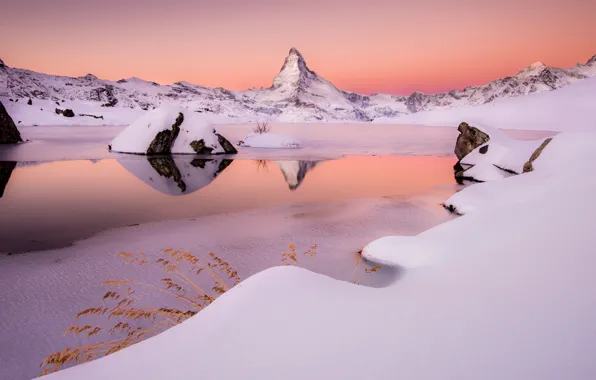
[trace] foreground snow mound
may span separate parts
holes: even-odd
[[[297,140],[289,136],[279,134],[271,133],[265,133],[261,134],[250,132],[245,138],[240,145],[245,147],[262,148],[276,148],[280,149],[287,148],[293,149],[301,147],[301,143]]]
[[[117,136],[111,143],[111,150],[116,152],[142,154],[167,154],[171,153],[190,154],[219,154],[224,153],[233,154],[238,153],[231,143],[213,129],[209,121],[204,116],[193,113],[185,109],[173,108],[161,108],[149,112],[134,122]]]
[[[376,240],[366,246],[362,251],[363,258],[386,266],[398,266],[404,268],[416,268],[428,266],[437,262],[438,256],[435,246],[427,244],[421,238],[406,236],[388,236]]]
[[[593,232],[596,180],[584,171],[595,167],[592,160],[569,167],[565,176],[552,175],[549,190],[520,204],[505,204],[488,212],[474,213],[441,225],[408,240],[385,240],[418,253],[438,253],[442,260],[440,264],[407,273],[386,289],[374,289],[342,282],[294,268],[275,268],[259,273],[223,295],[207,308],[189,320],[159,335],[106,357],[50,375],[46,379],[176,379],[180,380],[203,379],[414,379],[421,380],[444,379],[536,379],[547,380],[570,379],[586,380],[596,378],[596,364],[592,358],[596,347],[596,305],[593,292],[596,275],[596,236]],[[491,186],[525,178],[530,181],[540,173],[538,159],[535,172],[470,187]]]

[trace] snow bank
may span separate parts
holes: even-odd
[[[224,145],[219,143],[219,137],[209,121],[205,116],[199,115],[180,108],[161,108],[148,112],[125,129],[111,142],[111,151],[126,153],[149,154],[148,150],[160,132],[172,131],[172,140],[171,149],[165,148],[166,151],[156,153],[195,154],[214,154],[225,153]],[[179,127],[178,135],[173,131]],[[200,142],[202,145],[193,145]]]
[[[260,148],[301,148],[301,143],[297,140],[289,136],[279,134],[271,133],[265,133],[261,134],[250,132],[242,141],[241,146],[247,147]]]

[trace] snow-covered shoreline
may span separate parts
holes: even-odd
[[[593,200],[596,182],[591,175],[596,167],[592,156],[596,142],[595,134],[576,135],[571,133],[557,136],[549,149],[534,161],[535,171],[497,181],[474,185],[455,195],[464,204],[475,201],[479,189],[494,189],[481,208],[415,236],[396,240],[397,253],[386,252],[386,265],[398,254],[407,260],[395,261],[408,268],[398,281],[383,289],[370,289],[336,281],[301,269],[275,268],[254,275],[193,318],[155,337],[107,357],[50,375],[47,379],[163,378],[194,379],[198,374],[205,379],[258,378],[268,379],[343,378],[490,379],[593,379],[596,375],[592,354],[596,347],[596,305],[592,291],[596,270],[592,249],[596,244],[591,221],[596,213],[596,204]],[[518,199],[519,190],[525,189],[529,196]]]

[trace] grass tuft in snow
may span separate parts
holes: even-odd
[[[160,257],[151,262],[142,252],[135,254],[120,252],[116,255],[128,264],[156,267],[165,274],[158,285],[128,279],[122,280],[109,280],[101,284],[111,288],[103,295],[100,306],[86,309],[78,313],[74,319],[80,320],[89,317],[103,317],[113,324],[103,326],[88,324],[72,325],[66,329],[64,333],[90,338],[101,333],[111,337],[119,336],[113,339],[105,339],[98,342],[64,349],[49,355],[41,363],[42,375],[57,371],[67,365],[87,362],[116,352],[157,334],[186,320],[195,315],[221,295],[240,282],[238,274],[227,262],[212,253],[203,262],[189,252],[170,248],[162,251]],[[163,293],[170,296],[184,307],[180,308],[166,307],[136,307],[135,293],[140,287]],[[211,288],[201,287],[196,278],[204,273],[210,278]],[[135,327],[144,322],[147,327]]]

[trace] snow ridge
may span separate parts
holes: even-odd
[[[515,97],[557,89],[586,78],[596,76],[596,54],[586,62],[567,69],[550,67],[539,61],[521,70],[515,75],[499,79],[482,86],[471,86],[464,89],[435,94],[416,92],[408,96],[401,96],[381,94],[365,95],[339,90],[332,83],[318,75],[308,67],[304,56],[295,48],[291,48],[279,73],[275,76],[271,87],[244,91],[232,91],[221,88],[210,88],[185,82],[163,85],[137,78],[122,79],[117,81],[102,80],[91,74],[76,78],[43,74],[23,69],[9,68],[0,61],[0,96],[11,98],[29,98],[61,103],[65,101],[101,107],[101,111],[111,108],[144,111],[167,106],[187,108],[194,112],[247,121],[262,120],[285,122],[336,121],[369,121],[381,118],[394,118],[423,111],[461,107],[490,103],[498,99]],[[54,112],[47,108],[45,112]]]

